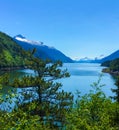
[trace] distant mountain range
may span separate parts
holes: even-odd
[[[36,48],[36,51],[35,56],[37,57],[46,60],[44,59],[49,59],[54,62],[55,61],[59,60],[66,63],[70,63],[75,62],[70,58],[68,57],[60,51],[54,48],[55,47],[50,47],[46,45],[45,46],[43,42],[36,41],[32,41],[27,39],[23,36],[22,35],[18,35],[16,36],[12,39],[26,50],[33,50],[31,49]]]
[[[35,56],[36,56],[42,59],[49,59],[53,61],[62,60],[60,61],[65,62],[68,63],[66,62],[73,63],[74,61],[72,59],[63,54],[62,52],[58,50],[53,47],[50,47],[46,45],[45,46],[43,42],[33,41],[27,39],[23,36],[22,35],[18,35],[13,38],[15,42],[16,42],[20,45],[26,50],[36,48],[37,50],[35,54]],[[86,63],[102,63],[106,61],[115,60],[113,59],[119,58],[119,50],[117,50],[117,51],[113,53],[108,56],[104,57],[104,55],[100,55],[99,57],[96,57],[93,59],[86,57],[79,59],[81,60],[75,61],[75,62]]]
[[[76,62],[81,63],[100,63],[101,61],[99,60],[103,59],[101,57],[97,57],[93,58],[83,57],[85,58],[82,58],[76,61]]]
[[[106,61],[109,61],[119,58],[119,50],[118,50],[114,52],[108,56],[105,57],[102,55],[93,59],[86,57],[82,58],[76,62],[83,63],[102,63]]]
[[[59,60],[66,63],[71,63],[75,62],[82,63],[102,63],[106,61],[110,61],[119,58],[119,50],[118,50],[114,52],[108,56],[105,57],[102,55],[93,59],[86,57],[83,58],[77,61],[75,61],[65,55],[60,51],[54,48],[55,47],[50,47],[46,45],[45,46],[43,42],[36,41],[32,41],[27,39],[23,36],[22,35],[18,35],[13,38],[12,38],[4,33],[2,32],[0,32],[0,67],[11,66],[24,66],[28,56],[27,57],[27,52],[24,50],[33,50],[35,47],[37,51],[36,50],[35,56],[42,59],[50,59],[51,61],[55,61]]]
[[[83,57],[85,58],[82,58],[78,60],[76,60],[76,62],[81,63],[90,63],[95,60],[87,57]]]

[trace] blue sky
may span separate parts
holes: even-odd
[[[43,41],[45,45],[53,46],[61,51],[68,56],[72,58],[81,58],[86,56],[91,57],[96,57],[104,54],[105,56],[119,49],[119,0],[0,0],[0,30],[10,35],[10,36],[14,36],[18,34],[22,34],[27,38],[31,40]]]

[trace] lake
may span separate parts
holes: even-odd
[[[57,81],[57,82],[61,82],[63,86],[62,85],[62,89],[66,91],[71,92],[74,94],[76,93],[76,90],[79,90],[81,93],[83,95],[87,93],[92,89],[91,84],[93,84],[93,82],[97,82],[99,78],[100,74],[103,74],[101,81],[101,85],[105,85],[102,89],[106,95],[107,96],[111,96],[115,94],[113,92],[112,94],[111,88],[115,88],[114,82],[115,82],[113,77],[110,74],[106,73],[102,73],[102,69],[105,68],[99,65],[101,64],[93,63],[64,63],[62,69],[67,69],[70,74],[70,77],[58,80]],[[13,78],[15,74],[16,77],[16,73],[21,74],[19,75],[24,75],[25,73],[30,74],[34,72],[31,70],[25,69],[27,70],[21,70],[12,72],[12,74]]]
[[[97,82],[101,73],[102,73],[102,69],[105,67],[101,67],[100,64],[92,63],[65,63],[62,69],[67,69],[71,76],[68,78],[61,79],[57,80],[57,82],[61,82],[63,86],[62,87],[63,90],[68,92],[72,92],[75,96],[76,90],[77,90],[81,92],[81,95],[83,95],[87,93],[92,89],[91,84],[93,84],[93,82]],[[105,93],[107,97],[115,95],[112,93],[111,88],[115,88],[114,81],[113,77],[109,74],[104,72],[101,81],[101,85],[105,85],[106,86],[102,87],[103,92]],[[10,77],[13,78],[17,76],[23,76],[25,74],[33,74],[33,71],[28,69],[24,69],[26,70],[18,70],[10,72]],[[6,87],[5,87],[2,92],[3,94],[7,93],[9,89],[13,89],[14,88]],[[15,91],[19,93],[21,91],[23,91],[20,88],[16,89],[15,87]]]
[[[112,93],[111,88],[115,88],[114,82],[115,82],[113,77],[110,74],[106,73],[102,73],[102,69],[105,68],[99,65],[101,64],[91,63],[65,63],[63,67],[68,69],[68,73],[69,72],[71,76],[68,78],[62,79],[58,81],[61,81],[63,85],[62,89],[66,90],[64,91],[69,91],[74,93],[75,95],[76,91],[76,90],[80,91],[82,95],[86,94],[87,93],[92,89],[91,84],[93,84],[93,82],[97,82],[99,78],[100,74],[103,74],[101,81],[101,85],[105,85],[106,86],[102,87],[103,92],[105,93],[107,97],[114,95],[114,93]]]
[[[64,63],[62,69],[67,69],[70,74],[70,77],[58,80],[57,81],[57,82],[61,82],[63,86],[62,85],[62,89],[66,91],[75,93],[77,91],[75,90],[79,90],[82,94],[88,93],[91,88],[91,84],[94,82],[98,81],[100,74],[102,74],[102,69],[105,68],[99,65],[101,64],[93,63]],[[105,85],[102,89],[108,97],[109,96],[113,95],[111,88],[115,88],[114,82],[114,78],[109,74],[104,72],[100,83]],[[26,70],[18,70],[10,72],[9,71],[11,79],[17,76],[22,76],[26,74],[33,74],[33,71],[28,69],[24,69]],[[7,92],[9,87],[7,87],[3,89],[5,94]],[[20,91],[20,89],[17,90]]]

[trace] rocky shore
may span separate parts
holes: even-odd
[[[108,73],[115,76],[119,76],[119,71],[113,71],[108,68],[104,68],[102,71],[102,72],[107,73]]]

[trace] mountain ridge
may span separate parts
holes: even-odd
[[[25,37],[21,35],[16,35],[18,36],[13,37],[13,40],[23,47],[25,50],[30,50],[34,48],[36,48],[36,51],[35,56],[44,60],[47,59],[49,59],[54,62],[55,61],[59,60],[65,63],[69,63],[68,62],[70,63],[75,62],[70,58],[68,57],[60,51],[54,48],[55,47],[50,47],[46,45],[45,46],[43,42],[29,40],[25,38]]]
[[[116,51],[105,57],[101,59],[101,63],[107,61],[109,61],[119,58],[119,50]]]
[[[119,58],[119,50],[118,50],[114,52],[109,55],[102,58],[100,58],[104,55],[100,55],[99,59],[98,57],[96,57],[93,59],[86,57],[79,59],[81,60],[79,60],[75,62],[84,63],[102,63],[107,61],[111,61],[116,59]]]

